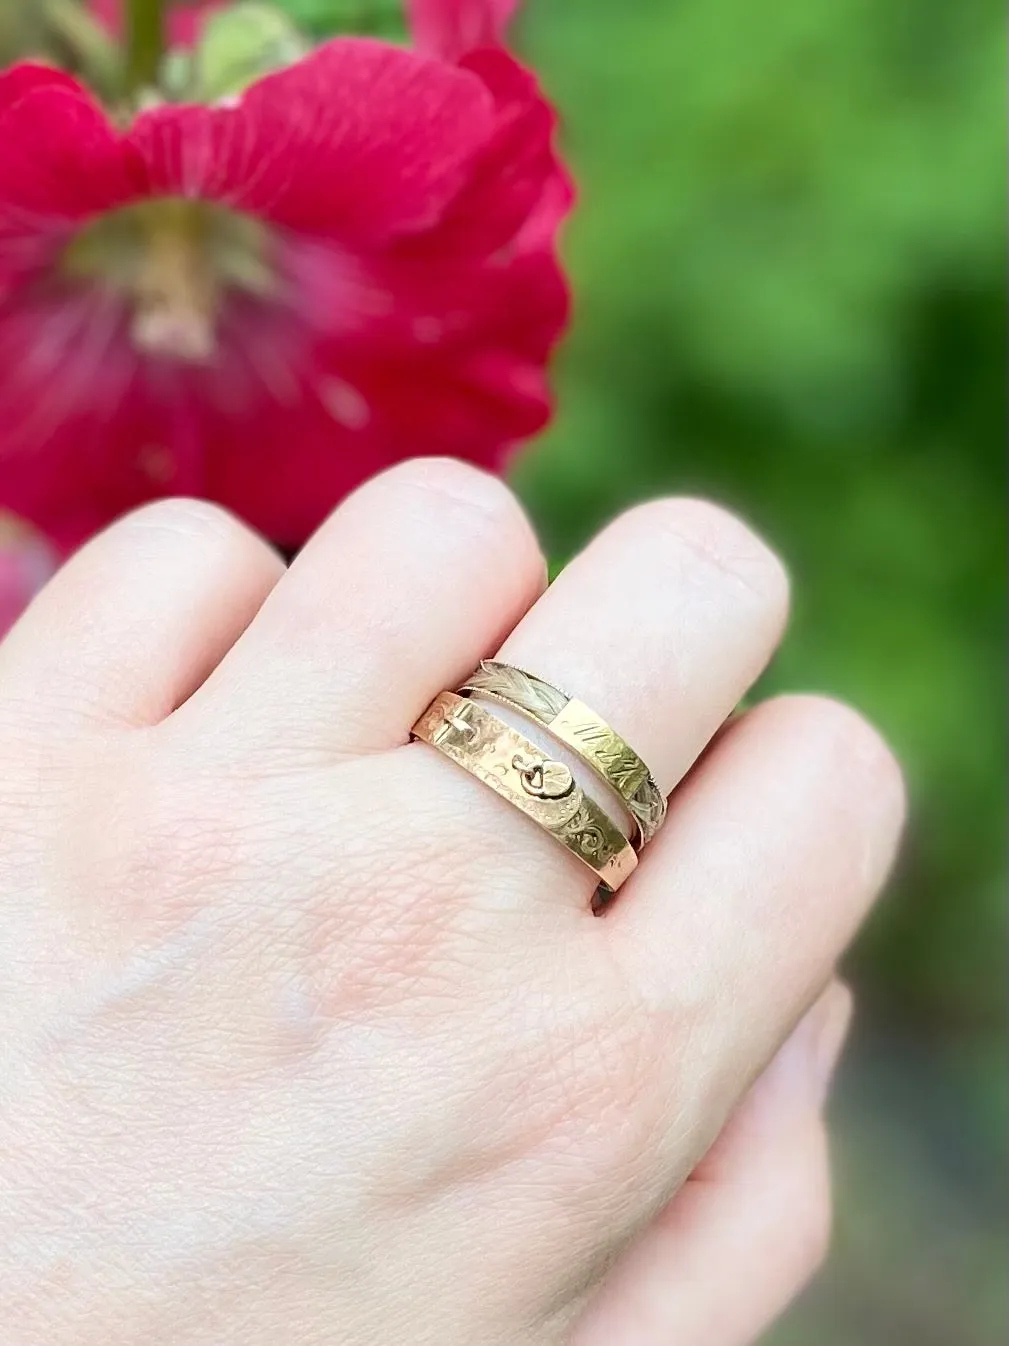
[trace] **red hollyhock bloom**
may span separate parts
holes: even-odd
[[[507,5],[471,0],[417,0],[419,52],[365,39],[337,39],[222,106],[157,106],[121,129],[76,81],[49,68],[21,64],[0,77],[0,505],[36,523],[65,550],[124,510],[155,495],[189,493],[223,502],[281,544],[297,547],[350,487],[401,456],[448,453],[497,466],[509,446],[540,429],[549,416],[546,361],[567,320],[567,293],[554,245],[572,199],[568,180],[553,150],[554,116],[533,78],[496,41]]]
[[[169,38],[173,46],[190,46],[196,42],[203,20],[210,11],[221,7],[223,0],[190,0],[186,3],[173,5],[169,13]],[[125,0],[91,0],[90,10],[114,32],[122,31]]]
[[[412,0],[412,23],[416,47],[450,59],[458,58],[482,47],[495,45],[518,6],[520,0]]]

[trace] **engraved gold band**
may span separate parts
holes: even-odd
[[[532,717],[587,764],[624,802],[637,826],[639,850],[653,838],[666,819],[667,801],[643,760],[611,727],[587,706],[540,678],[507,664],[485,660],[461,689],[465,692],[474,692]]]
[[[547,753],[495,716],[487,707],[450,691],[439,695],[413,728],[414,737],[427,743],[495,791],[501,797],[532,819],[593,871],[602,887],[614,893],[638,864],[634,848],[606,812],[579,788],[567,766],[551,759]]]

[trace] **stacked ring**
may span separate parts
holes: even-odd
[[[633,749],[587,706],[541,679],[500,662],[484,662],[457,692],[441,692],[414,727],[412,736],[430,745],[484,783],[543,828],[593,871],[604,893],[615,893],[637,865],[637,852],[654,837],[665,818],[666,800],[644,762]],[[563,744],[622,800],[635,824],[635,844],[600,805],[580,787],[570,769],[494,714],[482,700],[494,701],[541,724],[558,742]]]
[[[665,820],[667,801],[643,760],[607,723],[586,705],[532,674],[501,662],[485,661],[463,687],[464,692],[475,693],[532,717],[575,754],[623,800],[638,829],[637,845],[639,850],[653,838]]]
[[[608,814],[577,785],[570,770],[478,703],[454,692],[441,693],[413,728],[414,737],[434,747],[540,825],[592,870],[603,889],[614,893],[634,869],[638,861],[635,850]]]

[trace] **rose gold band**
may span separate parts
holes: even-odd
[[[452,692],[441,692],[412,730],[415,738],[426,742],[495,791],[501,797],[530,818],[592,870],[602,887],[614,893],[634,870],[638,860],[633,846],[603,809],[580,788],[567,766],[550,758],[549,754],[498,718],[486,706]]]

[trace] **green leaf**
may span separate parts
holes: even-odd
[[[278,0],[279,4],[301,30],[317,38],[325,38],[337,35],[359,35],[372,36],[395,42],[405,41],[407,37],[404,0]]]
[[[574,330],[559,367],[560,417],[547,437],[523,454],[514,474],[553,559],[562,561],[617,509],[643,497],[687,492],[721,499],[752,520],[790,562],[795,592],[795,623],[764,690],[815,688],[849,699],[881,724],[905,765],[913,800],[909,839],[892,900],[881,906],[855,959],[854,973],[932,1024],[997,1022],[1004,1016],[1005,876],[1005,394],[1003,132],[1000,9],[995,0],[781,1],[768,8],[745,0],[593,0],[584,4],[527,4],[523,52],[562,111],[564,149],[580,185],[581,205],[565,243],[578,297]]]
[[[194,74],[199,97],[210,100],[238,93],[265,74],[293,63],[306,54],[310,46],[289,16],[272,6],[252,0],[246,0],[211,16],[206,25],[195,58]]]

